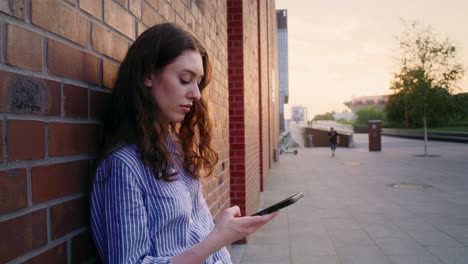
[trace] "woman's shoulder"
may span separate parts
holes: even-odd
[[[122,146],[117,148],[108,155],[102,163],[109,162],[120,164],[123,166],[125,165],[131,168],[136,168],[142,166],[143,166],[143,162],[141,160],[140,155],[135,145],[125,145],[127,146]]]
[[[145,170],[145,166],[143,162],[140,157],[139,153],[135,145],[129,145],[123,146],[117,148],[104,158],[99,164],[96,171],[96,180],[104,179],[108,179],[109,175],[113,175],[118,172],[122,172],[126,171],[131,173],[130,174],[126,173],[121,175],[124,177],[130,177],[130,175],[137,176],[134,180],[137,178],[142,176],[142,174]]]
[[[139,153],[138,155],[137,147],[133,144],[129,145],[121,146],[115,149],[109,156],[109,157],[114,158],[133,158],[131,159],[139,158]]]

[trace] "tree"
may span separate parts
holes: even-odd
[[[468,93],[461,93],[454,95],[451,97],[450,104],[454,107],[454,111],[455,113],[452,117],[453,121],[458,122],[468,122]]]
[[[409,126],[407,116],[407,106],[406,102],[407,100],[407,96],[404,92],[400,92],[389,96],[388,100],[385,106],[385,110],[387,119],[387,125],[391,127],[397,127],[399,128],[403,127],[408,128]]]
[[[354,123],[355,127],[360,127],[367,126],[369,120],[380,120],[384,123],[385,117],[384,112],[374,107],[370,107],[372,108],[367,108],[361,109],[356,112],[356,119]]]
[[[312,119],[313,121],[322,120],[335,120],[334,117],[335,112],[333,111],[331,112],[326,112],[325,114],[321,114],[315,115],[313,119]]]
[[[445,90],[448,95],[454,90],[459,88],[456,83],[463,77],[464,71],[462,65],[456,61],[456,49],[447,38],[443,39],[438,38],[431,28],[422,25],[415,21],[408,23],[402,19],[404,31],[399,40],[399,71],[395,74],[390,87],[395,93],[399,95],[398,99],[403,103],[405,126],[408,127],[411,122],[418,124],[417,120],[422,120],[422,124],[424,128],[424,155],[427,156],[427,123],[429,114],[436,115],[440,113],[438,111],[434,111],[433,106],[438,103],[443,94],[440,90]],[[440,118],[433,118],[429,120],[440,120]],[[389,118],[394,116],[389,114]]]

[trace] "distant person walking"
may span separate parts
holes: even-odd
[[[333,127],[331,127],[330,130],[330,132],[328,133],[330,145],[332,153],[332,157],[336,156],[335,155],[336,145],[339,144],[339,134],[335,131]]]

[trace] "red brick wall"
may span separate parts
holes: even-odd
[[[229,84],[229,132],[230,154],[230,184],[231,204],[239,206],[243,215],[246,215],[246,188],[245,165],[246,157],[244,132],[245,130],[245,121],[244,117],[246,113],[244,108],[245,100],[243,88],[244,86],[244,66],[243,41],[244,37],[243,20],[243,4],[241,0],[228,0],[227,3],[228,54],[228,60],[229,64],[228,68]]]
[[[109,97],[110,89],[120,62],[129,46],[141,32],[153,24],[165,21],[176,22],[195,34],[207,48],[214,65],[214,78],[208,94],[214,125],[216,147],[220,154],[220,161],[215,171],[215,176],[203,180],[205,193],[212,213],[216,216],[219,211],[230,206],[229,185],[229,130],[227,28],[227,7],[225,1],[149,0],[18,0],[0,2],[0,194],[0,235],[0,262],[37,263],[80,263],[95,257],[89,230],[88,196],[92,175],[92,163],[95,158],[96,140],[100,122],[98,118],[102,105]]]
[[[266,17],[267,21],[268,34],[267,38],[268,42],[268,69],[270,70],[269,75],[268,94],[269,98],[268,102],[269,116],[268,121],[270,130],[268,134],[269,138],[269,168],[271,168],[271,164],[273,160],[273,152],[278,148],[279,138],[279,91],[278,56],[277,33],[276,8],[273,2],[267,1],[267,9],[269,13]]]
[[[272,148],[277,142],[273,137],[276,132],[272,132],[278,122],[270,118],[277,118],[270,113],[275,110],[270,96],[272,87],[277,90],[275,83],[270,81],[276,68],[276,62],[273,55],[276,51],[271,38],[277,36],[269,31],[276,31],[275,11],[274,4],[270,1],[246,0],[228,0],[228,42],[230,115],[231,173],[231,198],[232,204],[240,205],[242,214],[251,214],[258,210],[260,193],[264,179],[268,173],[271,166]]]
[[[245,142],[245,155],[246,199],[246,214],[254,213],[258,209],[259,203],[260,177],[259,176],[259,147],[260,143],[259,138],[259,90],[258,81],[259,77],[258,60],[258,38],[257,1],[253,0],[243,0],[243,20],[244,40],[243,44],[244,62],[244,84],[243,88],[245,104],[244,105],[246,115],[244,116],[245,128],[244,132]]]
[[[202,25],[207,28],[203,31],[201,27],[193,26],[199,38],[203,39],[204,43],[208,50],[213,67],[213,79],[207,92],[204,96],[208,97],[210,102],[210,114],[213,122],[214,132],[214,142],[219,155],[219,161],[215,171],[215,176],[203,179],[204,187],[204,194],[210,207],[211,213],[215,217],[223,210],[230,207],[229,183],[229,144],[228,140],[229,132],[229,112],[227,73],[228,69],[227,56],[227,26],[226,15],[227,9],[225,1],[218,0],[216,1],[202,1],[203,12],[199,12],[200,16],[204,14]],[[194,23],[196,17],[192,17],[187,23]],[[197,6],[192,1],[192,8]],[[178,1],[172,1],[173,4]]]
[[[268,66],[269,59],[268,56],[268,41],[266,41],[269,33],[267,30],[267,22],[268,24],[267,16],[269,13],[267,9],[268,1],[257,0],[258,7],[258,38],[259,60],[258,59],[259,67],[259,107],[260,149],[259,148],[261,154],[259,159],[260,171],[260,191],[263,191],[264,187],[264,183],[268,174],[270,166],[269,161],[270,158],[269,153],[269,130],[270,132],[269,123],[269,101],[270,99],[268,86],[269,84],[269,76],[270,74]]]

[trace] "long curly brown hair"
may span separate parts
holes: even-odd
[[[170,171],[174,158],[167,148],[166,140],[175,136],[178,140],[177,144],[180,148],[183,167],[195,178],[211,174],[218,160],[218,155],[211,146],[212,136],[207,104],[203,99],[193,102],[193,106],[180,124],[172,124],[168,127],[158,123],[160,113],[149,88],[144,84],[144,77],[152,73],[160,73],[167,65],[171,63],[184,51],[188,49],[198,51],[202,57],[204,76],[199,85],[202,95],[211,78],[211,65],[206,51],[197,39],[191,34],[172,23],[164,23],[149,28],[137,38],[128,51],[125,58],[120,66],[114,87],[110,107],[104,120],[103,146],[100,156],[101,161],[113,152],[124,146],[135,144],[144,163],[151,168],[156,178],[171,182],[175,173]]]

